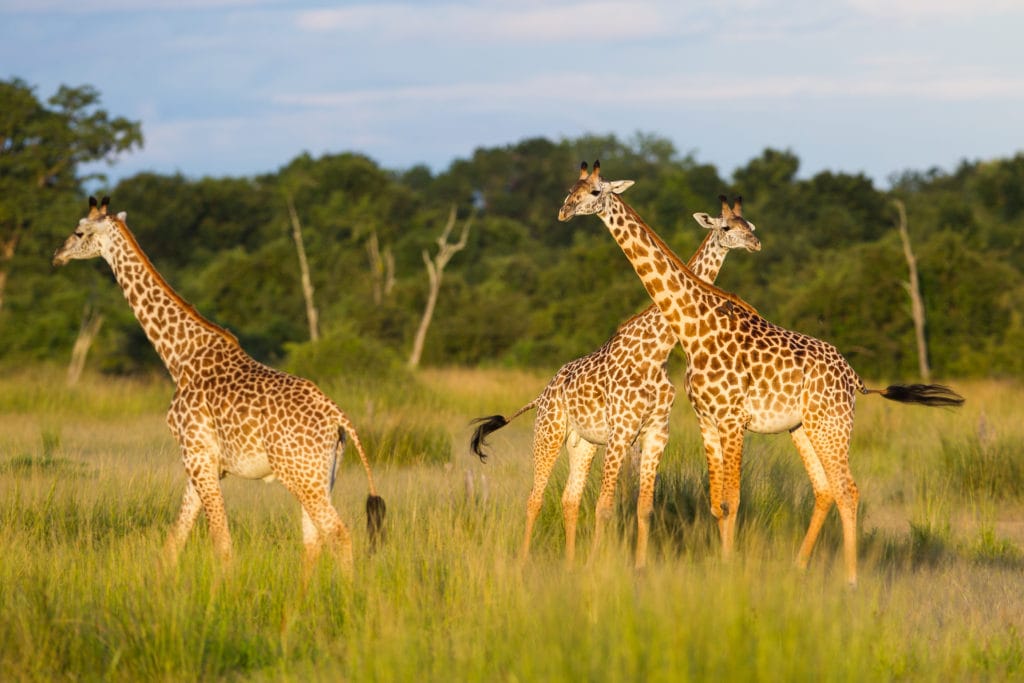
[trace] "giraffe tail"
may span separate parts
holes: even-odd
[[[480,458],[481,462],[486,462],[488,454],[482,450],[486,443],[486,437],[505,426],[521,414],[535,407],[536,399],[521,408],[510,417],[495,415],[475,419],[470,423],[478,425],[471,439],[471,450]]]
[[[386,512],[386,506],[383,498],[377,495],[369,462],[361,441],[354,427],[345,414],[341,413],[339,432],[339,439],[343,445],[346,432],[356,449],[367,476],[369,492],[366,502],[367,528],[371,552],[375,550],[383,542],[384,534],[384,520]]]
[[[910,384],[908,385],[891,385],[883,390],[862,388],[861,392],[866,394],[873,393],[880,394],[883,398],[897,402],[918,404],[933,407],[960,407],[965,402],[965,398],[947,386],[936,384]]]

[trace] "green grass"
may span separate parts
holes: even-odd
[[[970,400],[962,411],[930,410],[860,398],[851,463],[862,493],[860,586],[853,592],[844,587],[838,518],[829,517],[808,571],[797,573],[791,563],[811,510],[810,487],[788,436],[747,438],[737,559],[726,566],[717,557],[717,533],[707,508],[706,474],[692,412],[682,397],[673,415],[673,437],[661,467],[648,570],[638,575],[631,569],[635,487],[624,470],[617,505],[618,538],[589,558],[599,462],[595,464],[581,516],[578,566],[565,568],[559,500],[567,466],[556,468],[526,567],[515,562],[533,468],[529,452],[532,414],[492,436],[493,457],[484,465],[468,453],[471,417],[516,410],[542,388],[547,377],[508,372],[424,371],[414,402],[400,388],[386,387],[372,397],[343,386],[326,386],[372,443],[376,482],[388,505],[387,544],[369,556],[363,516],[365,477],[355,465],[342,469],[333,501],[353,531],[357,571],[350,582],[325,557],[303,588],[298,504],[278,485],[227,478],[223,483],[237,555],[231,569],[220,569],[201,521],[174,571],[159,564],[160,549],[180,501],[185,476],[162,417],[172,391],[167,381],[117,382],[88,378],[72,392],[63,388],[60,375],[18,373],[0,379],[0,680],[612,680],[679,681],[723,677],[772,681],[993,680],[1024,677],[1024,491],[1011,464],[999,465],[999,483],[973,483],[973,459],[1012,459],[1005,444],[1024,443],[1024,429],[1012,408],[1024,399],[1024,387],[993,383],[957,384]]]

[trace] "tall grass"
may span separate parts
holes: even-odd
[[[449,439],[393,439],[393,451],[375,462],[377,484],[388,503],[387,544],[370,556],[362,516],[366,480],[356,467],[342,470],[333,498],[356,541],[356,572],[348,581],[325,556],[306,585],[302,582],[299,506],[279,485],[225,479],[224,488],[237,557],[229,570],[218,567],[201,523],[175,570],[159,564],[160,549],[179,502],[184,476],[163,419],[169,388],[89,380],[72,396],[53,397],[32,387],[29,375],[0,377],[0,395],[19,395],[0,411],[0,680],[704,680],[715,677],[767,680],[981,680],[1024,677],[1024,492],[1008,483],[995,498],[987,485],[964,484],[958,460],[970,459],[981,415],[1002,444],[1024,437],[1012,409],[1024,395],[1021,387],[988,383],[960,386],[971,402],[960,412],[926,410],[860,399],[852,461],[862,491],[861,584],[855,592],[844,588],[838,519],[829,519],[808,571],[799,574],[790,566],[810,513],[810,487],[788,436],[750,437],[747,441],[737,559],[722,564],[706,498],[706,473],[690,409],[681,398],[657,489],[650,567],[640,575],[631,570],[634,488],[624,472],[617,505],[620,534],[591,558],[589,540],[596,486],[589,488],[581,521],[581,562],[565,567],[559,498],[567,467],[556,468],[529,562],[520,569],[516,556],[533,469],[529,452],[532,415],[514,423],[492,438],[494,456],[484,465],[468,454],[469,418],[519,408],[547,379],[522,373],[434,371],[421,374],[426,405],[411,404],[400,389],[386,388],[371,400],[326,387],[366,429],[399,432],[404,422]],[[411,450],[449,449],[417,461]],[[120,412],[111,408],[120,400],[134,404]]]

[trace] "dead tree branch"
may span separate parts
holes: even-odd
[[[387,296],[389,296],[395,284],[395,263],[393,254],[387,246],[382,253],[379,247],[379,240],[376,229],[370,235],[366,245],[371,269],[373,299],[375,304],[379,306]]]
[[[104,316],[93,309],[91,305],[86,304],[83,313],[79,332],[74,343],[66,377],[67,386],[74,386],[79,380],[83,371],[88,353],[104,322]]]
[[[907,218],[904,204],[900,199],[892,200],[898,212],[898,229],[909,272],[909,282],[902,283],[911,298],[911,312],[914,324],[919,367],[919,373],[923,382],[930,383],[930,369],[925,331],[925,312],[921,294],[915,255],[912,250],[907,225]]]
[[[442,281],[443,271],[454,254],[460,251],[466,246],[471,225],[475,212],[471,213],[463,225],[459,239],[456,243],[449,243],[448,240],[456,223],[456,207],[452,205],[446,225],[441,235],[437,238],[438,252],[432,259],[425,248],[422,253],[429,280],[429,290],[424,312],[415,336],[413,348],[408,361],[408,367],[414,369],[418,366],[421,358],[427,332],[432,319]]]
[[[314,302],[314,290],[310,277],[309,269],[303,242],[301,225],[290,193],[286,193],[285,198],[290,219],[293,238],[296,246],[300,268],[301,284],[304,298],[311,341],[316,342],[319,338],[318,312]]]

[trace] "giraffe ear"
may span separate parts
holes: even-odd
[[[618,181],[610,181],[609,183],[611,191],[616,194],[620,194],[624,192],[635,183],[635,181],[629,180],[622,180]]]
[[[125,222],[127,217],[127,213],[126,211],[122,211],[117,214],[117,219],[121,222]]]
[[[693,213],[693,217],[700,226],[706,229],[712,230],[719,227],[719,222],[717,217],[713,217],[706,213],[703,212]]]

